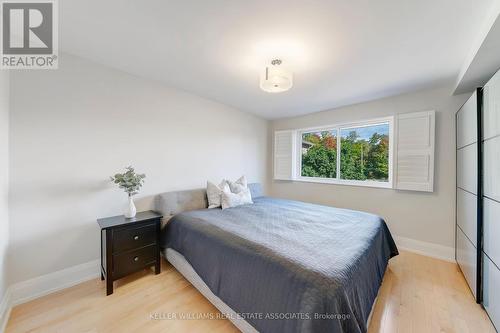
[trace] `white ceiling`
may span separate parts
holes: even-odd
[[[148,1],[112,0],[65,0],[60,2],[60,49],[133,74],[162,81],[168,84],[270,119],[299,115],[438,85],[454,82],[464,62],[481,23],[495,0],[359,0],[355,1],[335,0],[312,1],[280,0],[258,0],[248,1],[226,0],[152,0]],[[260,91],[258,81],[260,72],[266,63],[277,56],[294,72],[294,87],[286,93],[271,94]]]
[[[459,94],[471,91],[478,87],[481,87],[488,82],[495,72],[500,69],[500,0],[496,4],[490,12],[491,16],[483,21],[483,26],[474,47],[471,51],[459,75],[454,93]]]

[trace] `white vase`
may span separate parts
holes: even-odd
[[[128,203],[127,208],[124,215],[125,215],[126,218],[132,218],[136,216],[136,212],[137,212],[134,202],[133,198],[132,196],[128,196],[129,200]]]

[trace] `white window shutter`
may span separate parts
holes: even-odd
[[[274,138],[274,179],[279,180],[291,180],[295,178],[295,160],[296,132],[291,130],[284,131],[276,131]]]
[[[418,112],[401,114],[397,115],[397,136],[396,177],[396,188],[400,190],[408,190],[433,192],[434,174],[435,124],[435,111]]]

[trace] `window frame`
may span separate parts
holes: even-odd
[[[294,180],[304,182],[341,185],[383,188],[393,188],[394,152],[394,116],[384,117],[353,122],[340,123],[331,125],[298,129],[296,135],[296,142],[297,146],[295,150],[296,167]],[[385,124],[389,124],[389,161],[388,180],[387,182],[368,180],[355,180],[341,179],[340,163],[341,143],[341,133],[342,129],[346,129],[372,126]],[[337,135],[337,145],[336,178],[307,177],[302,175],[302,137],[304,133],[317,132],[322,131],[336,131]]]

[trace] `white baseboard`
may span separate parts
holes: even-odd
[[[44,275],[28,280],[14,284],[10,287],[11,305],[15,306],[57,291],[70,287],[97,277],[101,274],[99,269],[100,263],[99,259],[89,262]]]
[[[400,236],[395,236],[394,238],[397,245],[399,249],[443,260],[451,262],[455,262],[455,251],[453,247],[449,247],[441,245],[408,238]]]
[[[63,289],[73,286],[100,276],[100,260],[95,260],[89,262],[58,271],[44,275],[28,280],[11,285],[7,290],[0,305],[0,332],[3,332],[7,323],[12,307]]]
[[[6,327],[11,310],[11,306],[10,289],[8,288],[5,292],[2,299],[0,303],[0,332],[4,332]]]

